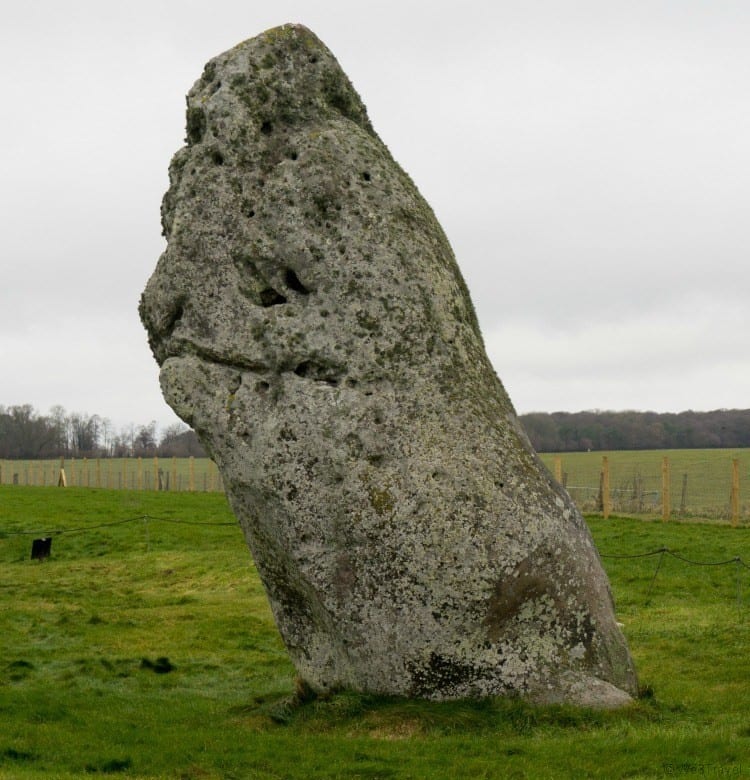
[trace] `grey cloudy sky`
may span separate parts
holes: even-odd
[[[157,372],[136,313],[139,295],[163,248],[158,214],[170,157],[184,141],[184,96],[209,58],[268,28],[289,21],[306,24],[330,47],[364,99],[375,129],[430,202],[447,233],[474,299],[490,356],[519,412],[592,409],[674,410],[750,407],[749,207],[750,198],[750,3],[726,0],[456,1],[250,0],[116,2],[40,0],[4,9],[0,36],[0,404],[31,403],[44,413],[54,404],[111,418],[117,424],[176,420],[159,395]]]

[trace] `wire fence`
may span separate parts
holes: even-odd
[[[747,484],[750,477],[750,458],[747,450],[716,450],[622,451],[607,453],[580,453],[544,454],[540,456],[553,475],[568,491],[579,508],[587,514],[600,514],[607,517],[611,514],[669,519],[704,519],[727,522],[736,525],[750,521],[750,505],[743,495],[742,486]]]
[[[91,459],[79,458],[44,460],[0,460],[0,485],[85,487],[121,490],[223,492],[224,488],[221,476],[215,463],[207,458],[112,458]]]
[[[668,519],[703,519],[736,524],[750,523],[750,503],[741,490],[750,483],[750,459],[748,450],[711,450],[625,451],[607,453],[544,453],[540,457],[552,474],[568,491],[582,512],[607,516],[611,514]],[[0,485],[89,487],[120,490],[221,492],[225,489],[218,468],[209,458],[134,458],[27,460],[0,460]]]

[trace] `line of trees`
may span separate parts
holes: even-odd
[[[95,414],[69,413],[61,406],[54,406],[47,415],[40,414],[30,405],[0,406],[0,459],[39,459],[57,457],[110,457],[151,456],[172,457],[205,456],[205,452],[193,431],[181,423],[174,423],[158,433],[156,421],[143,425],[131,424],[117,431],[110,420]]]
[[[733,448],[750,447],[750,410],[722,410],[706,412],[687,411],[679,413],[588,411],[573,413],[562,412],[524,414],[520,419],[535,449],[540,452],[597,451],[648,449]]]
[[[644,449],[721,448],[750,447],[750,409],[676,413],[592,411],[576,412],[532,413],[519,416],[535,449],[540,452],[601,451]],[[117,431],[111,421],[96,414],[69,413],[61,406],[54,406],[47,415],[40,414],[30,405],[0,407],[0,459],[37,459],[57,457],[112,457],[149,456],[204,457],[206,453],[194,432],[184,424],[176,423],[159,432],[155,421],[141,425],[131,424]]]

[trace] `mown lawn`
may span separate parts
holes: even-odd
[[[750,777],[750,570],[735,561],[723,566],[693,566],[667,554],[638,558],[603,558],[638,668],[645,695],[629,708],[612,714],[565,708],[536,708],[508,700],[435,704],[345,694],[300,706],[293,703],[295,673],[285,654],[245,544],[221,494],[176,494],[0,486],[0,778],[81,778],[97,776],[199,780],[221,778],[573,778]],[[602,555],[637,555],[666,547],[684,558],[708,563],[741,558],[750,563],[750,530],[713,525],[590,519]],[[52,533],[52,557],[44,562],[29,560],[34,532]]]

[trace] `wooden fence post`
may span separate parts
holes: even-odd
[[[138,455],[137,462],[137,488],[139,491],[143,491],[143,470],[142,457]]]
[[[668,456],[664,456],[662,464],[662,520],[665,521],[669,520],[671,515],[671,490],[670,467]]]
[[[195,461],[194,456],[190,456],[189,461],[189,484],[188,488],[190,492],[195,492]]]
[[[683,473],[682,486],[680,508],[680,515],[684,517],[686,513],[687,501],[688,477],[688,473]]]
[[[95,484],[96,488],[101,488],[102,484],[101,475],[101,461],[98,457],[95,464]]]
[[[159,491],[161,488],[161,482],[159,472],[158,461],[158,457],[154,455],[153,462],[154,490]]]
[[[560,484],[562,484],[562,462],[560,456],[554,456],[554,477],[556,481]]]
[[[602,460],[602,508],[603,516],[605,520],[609,518],[611,510],[610,483],[610,477],[608,457],[603,455]]]
[[[66,487],[67,483],[65,471],[65,462],[64,457],[60,457],[60,463],[59,474],[57,483],[58,487]]]
[[[732,474],[730,500],[732,526],[736,527],[739,522],[740,507],[739,494],[739,460],[735,457],[732,461]]]

